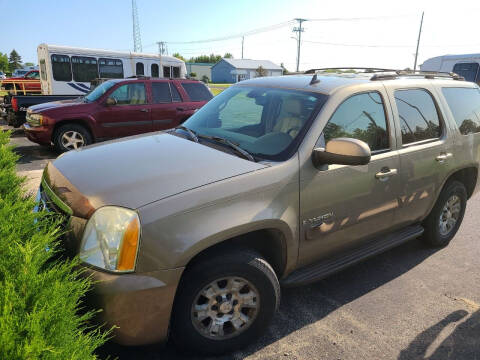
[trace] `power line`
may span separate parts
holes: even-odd
[[[414,46],[410,45],[381,45],[361,44],[341,43],[323,42],[317,41],[303,40],[303,42],[316,44],[325,45],[337,46],[354,47],[361,47],[382,48],[410,48]]]
[[[322,22],[339,21],[355,21],[372,20],[376,20],[387,19],[404,17],[413,16],[412,14],[404,14],[402,15],[392,15],[382,16],[362,17],[338,18],[328,18],[308,19],[305,20],[309,21],[318,21]]]

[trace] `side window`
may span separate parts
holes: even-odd
[[[172,66],[173,78],[179,78],[180,76],[180,67]]]
[[[436,106],[432,97],[426,90],[418,89],[413,89],[409,90],[399,90],[395,91],[394,96],[398,111],[402,136],[402,144],[407,144],[424,140],[439,138],[441,135],[441,126]]]
[[[325,144],[332,139],[340,137],[345,137],[358,139],[363,141],[369,145],[371,151],[376,151],[389,149],[389,140],[387,123],[383,100],[380,94],[376,92],[368,92],[352,96],[344,101],[336,110],[325,127],[323,133]]]
[[[210,100],[213,96],[212,95],[203,83],[182,83],[181,85],[187,93],[190,98],[191,101],[206,101]]]
[[[167,82],[152,82],[152,95],[153,103],[168,103],[172,102],[170,91],[169,83]]]
[[[464,135],[480,132],[480,89],[476,88],[442,88],[443,95],[445,96],[447,102],[461,133]]]
[[[46,63],[44,59],[43,59],[41,60],[40,61],[40,71],[42,80],[46,81],[47,80],[46,67]]]
[[[170,83],[171,93],[173,102],[181,102],[182,100],[182,99],[176,87],[173,83]]]
[[[170,78],[171,77],[170,66],[163,66],[163,77],[168,78]]]
[[[25,77],[28,79],[39,79],[39,72],[32,72],[28,74]]]
[[[99,72],[100,78],[124,78],[123,67],[123,62],[119,59],[113,59],[101,58],[98,60],[99,66]]]
[[[73,77],[74,81],[79,82],[89,82],[98,77],[97,60],[96,58],[88,57],[82,57],[72,56],[72,67]]]
[[[146,104],[146,96],[145,87],[144,83],[132,83],[130,84],[126,84],[119,87],[115,90],[112,93],[109,97],[116,99],[118,105],[129,105]]]
[[[453,72],[458,74],[459,75],[464,77],[466,81],[469,81],[474,82],[480,79],[478,77],[479,64],[477,63],[456,63],[453,68]]]
[[[137,62],[136,65],[136,75],[139,76],[143,76],[144,74],[144,64],[141,62]]]
[[[52,70],[54,80],[59,81],[71,81],[72,79],[70,57],[65,55],[57,55],[53,54],[52,56],[51,54]]]
[[[151,67],[151,76],[154,77],[158,78],[159,76],[159,68],[158,64],[152,64]]]

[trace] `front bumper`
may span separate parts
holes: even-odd
[[[31,126],[27,123],[26,123],[22,125],[26,136],[30,141],[43,145],[50,145],[51,143],[52,130],[48,127],[44,126],[34,127]]]
[[[143,345],[162,342],[167,339],[171,313],[176,290],[184,268],[165,270],[139,274],[113,274],[90,268],[86,268],[82,276],[89,276],[94,281],[94,285],[87,297],[87,303],[95,309],[101,309],[95,320],[99,324],[105,324],[106,329],[117,326],[113,331],[114,341],[123,345]]]

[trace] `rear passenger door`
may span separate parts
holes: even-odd
[[[453,140],[451,134],[451,130],[446,123],[438,103],[434,96],[435,90],[428,85],[416,88],[407,88],[390,84],[386,87],[390,97],[397,126],[397,141],[399,146],[401,189],[399,200],[399,206],[396,217],[397,225],[406,225],[420,221],[428,214],[436,199],[445,178],[452,168],[453,160]]]
[[[178,91],[170,81],[167,80],[163,81],[151,81],[152,105],[152,118],[153,130],[156,131],[168,129],[178,126],[182,122],[181,109],[181,99]]]

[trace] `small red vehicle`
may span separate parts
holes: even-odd
[[[12,92],[14,94],[30,94],[41,93],[41,87],[39,70],[31,70],[24,75],[20,77],[12,77],[4,80],[0,80],[1,87],[8,91]]]
[[[209,89],[200,81],[185,79],[157,79],[140,77],[142,78],[114,79],[102,83],[84,96],[71,100],[58,101],[45,103],[29,107],[27,111],[26,122],[23,126],[27,137],[31,141],[43,145],[49,145],[53,144],[58,151],[63,152],[78,148],[99,141],[155,131],[173,128],[181,124],[197,110],[213,97]]]

